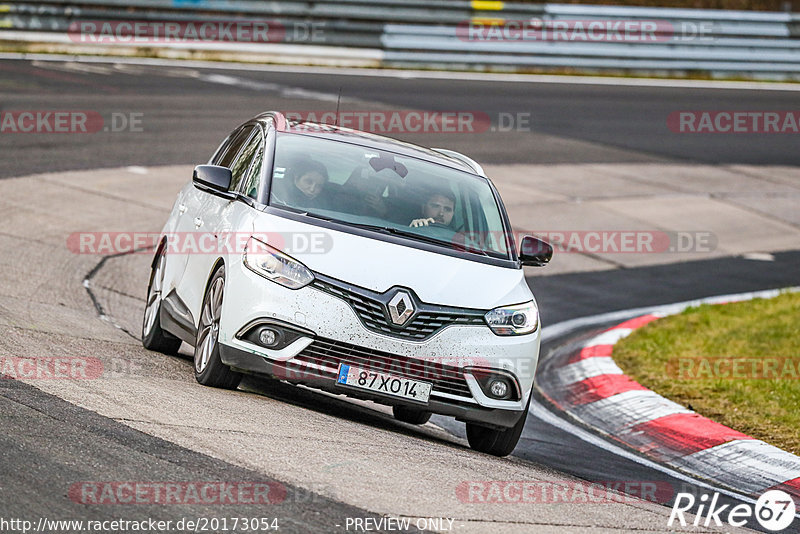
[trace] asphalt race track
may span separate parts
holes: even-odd
[[[488,137],[454,134],[438,138],[456,150],[463,150],[484,163],[578,163],[668,161],[703,163],[798,165],[800,158],[793,135],[742,134],[735,137],[715,134],[675,135],[667,127],[667,117],[674,111],[703,109],[726,110],[792,110],[799,98],[796,92],[512,83],[336,76],[329,74],[288,74],[242,70],[237,71],[161,68],[133,65],[110,66],[61,63],[1,61],[3,109],[87,109],[97,111],[107,118],[113,113],[142,113],[146,135],[110,135],[44,137],[34,134],[4,140],[4,146],[16,149],[15,158],[0,169],[0,176],[21,176],[32,172],[131,165],[159,165],[203,161],[219,141],[219,132],[227,132],[248,117],[267,109],[334,111],[340,88],[342,97],[341,111],[365,109],[361,101],[392,107],[420,110],[449,110],[486,112],[497,125],[497,114],[529,113],[532,132],[495,132]],[[436,139],[436,134],[404,135],[409,141],[424,143]]]
[[[137,367],[136,380],[97,381],[100,385],[0,381],[0,516],[9,517],[81,519],[271,516],[288,532],[346,532],[346,518],[378,518],[387,513],[409,517],[451,517],[467,532],[588,532],[667,531],[668,507],[646,503],[487,508],[457,501],[454,485],[463,480],[620,481],[654,481],[678,491],[703,492],[703,487],[583,440],[534,410],[513,457],[504,460],[483,456],[466,449],[462,425],[440,418],[420,429],[395,422],[384,410],[266,381],[249,379],[237,393],[207,390],[194,383],[190,361],[145,352],[130,333],[138,333],[149,260],[147,253],[108,258],[77,256],[64,250],[64,232],[131,229],[158,231],[192,165],[204,162],[231,128],[266,109],[331,111],[341,92],[341,110],[466,110],[486,113],[498,127],[498,117],[530,117],[530,131],[488,131],[481,134],[412,133],[394,136],[431,146],[447,146],[491,165],[527,164],[730,165],[797,167],[800,163],[796,135],[676,135],[666,127],[666,116],[677,110],[781,110],[797,108],[798,92],[610,85],[463,81],[433,79],[128,64],[0,60],[0,110],[89,110],[101,115],[108,130],[91,134],[1,133],[0,206],[5,212],[0,237],[4,274],[0,280],[0,355],[81,354]],[[710,296],[800,285],[800,240],[762,261],[721,254],[599,269],[528,273],[546,326],[581,317]],[[77,481],[134,481],[245,481],[269,486],[284,496],[278,505],[255,512],[251,505],[86,504],[69,492]],[[544,339],[543,355],[568,340]],[[583,336],[604,326],[571,332],[570,337]]]

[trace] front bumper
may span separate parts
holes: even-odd
[[[389,398],[336,385],[338,362],[371,367],[371,363],[380,364],[378,370],[397,375],[385,365],[386,361],[400,362],[405,370],[400,375],[427,381],[429,376],[418,376],[415,371],[425,365],[434,365],[437,371],[429,402],[424,410],[496,427],[512,427],[525,410],[532,387],[538,357],[540,337],[539,331],[523,336],[496,337],[486,325],[453,325],[445,327],[423,340],[410,340],[382,334],[366,328],[351,304],[336,296],[309,286],[294,291],[259,277],[240,263],[229,268],[219,337],[222,362],[239,371],[270,376],[332,392],[392,405],[421,406],[393,397]],[[277,322],[307,333],[279,350],[270,350],[241,337],[244,327],[261,322]],[[520,394],[518,400],[497,400],[487,397],[473,374],[476,368],[501,372],[516,379]]]
[[[513,426],[523,414],[522,410],[514,410],[485,408],[476,404],[462,403],[452,400],[439,399],[432,397],[424,408],[417,404],[364,391],[345,388],[336,383],[336,376],[321,372],[317,374],[309,370],[298,373],[294,371],[284,362],[270,360],[244,350],[220,343],[221,359],[235,371],[285,379],[296,384],[301,384],[332,393],[389,405],[405,405],[442,415],[452,416],[459,421],[479,423],[487,427],[506,428]]]

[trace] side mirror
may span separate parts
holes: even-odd
[[[230,168],[213,165],[199,165],[195,167],[193,174],[193,181],[195,185],[205,189],[209,189],[213,192],[222,192],[227,193],[231,183],[232,175]]]
[[[553,249],[551,245],[545,241],[539,239],[529,235],[522,237],[520,249],[520,260],[522,265],[539,267],[544,266],[551,260],[553,253]]]

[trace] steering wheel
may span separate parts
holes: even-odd
[[[439,223],[436,222],[415,228],[420,234],[424,235],[445,241],[449,241],[455,236],[455,232],[452,227]]]
[[[432,222],[419,228],[425,228],[423,227],[432,228],[446,229],[454,233],[454,234],[460,232],[463,227],[463,223],[459,228],[454,228],[452,224],[447,225],[437,222]]]

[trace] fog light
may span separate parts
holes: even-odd
[[[505,398],[508,392],[508,385],[505,381],[500,379],[496,379],[491,382],[490,387],[490,392],[494,397],[499,398]]]
[[[278,335],[274,330],[267,328],[262,328],[259,333],[259,342],[263,345],[268,347],[272,346],[276,343],[278,339]]]

